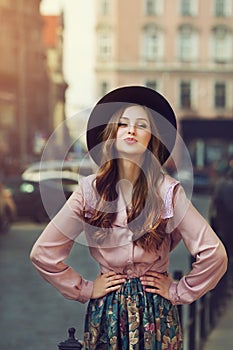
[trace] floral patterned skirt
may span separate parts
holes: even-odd
[[[142,350],[146,349],[161,350],[183,350],[182,339],[182,334],[177,307],[172,305],[170,301],[156,294],[145,292],[138,278],[134,278],[126,281],[118,291],[110,293],[102,298],[90,300],[87,310],[85,323],[84,346],[84,350]]]

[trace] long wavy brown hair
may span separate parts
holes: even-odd
[[[150,111],[147,107],[141,106],[145,109],[150,121],[151,131],[151,138],[141,166],[139,175],[133,186],[132,201],[131,207],[127,209],[127,218],[128,226],[134,234],[134,244],[141,246],[144,250],[149,251],[156,249],[161,245],[165,236],[165,232],[166,220],[162,219],[161,214],[163,206],[163,202],[159,194],[158,187],[158,182],[162,181],[161,176],[161,166],[159,159],[163,152],[163,147],[158,137],[158,132],[153,118]],[[98,243],[102,243],[108,234],[117,216],[117,207],[116,209],[118,195],[117,190],[117,184],[120,179],[118,170],[117,153],[115,146],[115,142],[119,120],[127,106],[114,113],[104,130],[102,137],[103,144],[101,165],[98,171],[95,184],[98,195],[97,205],[90,215],[86,215],[85,209],[82,215],[87,223],[93,227],[93,233]]]

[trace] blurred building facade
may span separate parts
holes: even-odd
[[[188,144],[194,164],[198,167],[210,166],[217,167],[222,158],[233,157],[233,11],[233,0],[137,0],[137,7],[134,0],[100,0],[96,9],[96,96],[100,97],[108,91],[118,86],[134,84],[141,84],[155,89],[167,97],[177,114],[185,140]]]
[[[56,137],[54,135],[54,140],[56,139],[56,145],[52,157],[56,158],[59,157],[59,148],[63,148],[67,141],[69,143],[69,132],[64,122],[65,120],[65,95],[68,85],[64,79],[63,68],[63,40],[64,24],[63,13],[56,15],[43,15],[43,28],[42,32],[43,42],[46,50],[47,66],[47,70],[49,78],[49,115],[51,116],[52,124],[52,128],[54,131],[57,127]],[[62,123],[64,127],[59,127]]]
[[[55,104],[54,100],[63,99],[64,104],[64,92],[53,97],[52,92],[54,82],[47,67],[46,52],[46,48],[42,39],[43,21],[39,10],[40,0],[36,0],[32,1],[28,0],[0,0],[0,18],[1,28],[0,47],[1,53],[0,70],[0,151],[1,169],[5,169],[6,173],[17,171],[19,167],[37,157],[38,149],[38,142],[43,143],[50,134],[54,127],[53,114],[51,110]]]

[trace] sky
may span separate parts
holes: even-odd
[[[94,100],[94,56],[95,52],[94,33],[94,11],[93,0],[42,0],[40,9],[42,14],[55,15],[64,12],[64,20],[65,24],[64,37],[64,77],[69,86],[66,95],[66,116],[69,117],[82,110],[91,107],[95,101]]]

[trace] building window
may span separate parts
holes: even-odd
[[[226,106],[226,84],[223,82],[217,82],[216,84],[215,82],[214,93],[214,102],[215,108],[225,108]]]
[[[195,30],[189,26],[184,26],[180,28],[179,33],[178,54],[179,60],[188,62],[197,60],[198,58],[198,36]]]
[[[146,80],[146,83],[145,84],[147,87],[152,89],[155,90],[157,89],[157,84],[156,80]]]
[[[214,13],[216,17],[223,17],[230,16],[232,11],[232,4],[231,0],[215,0],[214,5]]]
[[[198,7],[198,1],[196,0],[180,0],[180,12],[181,16],[193,16],[197,15],[198,11],[197,5]]]
[[[111,35],[108,31],[104,30],[99,33],[98,48],[98,59],[103,60],[108,60],[111,58],[112,48],[112,44]]]
[[[191,82],[189,81],[181,81],[180,84],[180,108],[183,109],[191,109]]]
[[[161,15],[163,11],[163,0],[145,0],[145,11],[146,15],[150,16],[157,15]]]
[[[228,63],[226,62],[232,61],[232,37],[230,31],[227,27],[223,26],[219,26],[213,29],[213,36],[212,40],[213,44],[213,51],[212,53],[213,61],[221,63]]]
[[[144,33],[143,48],[143,56],[146,61],[158,61],[162,60],[163,54],[163,37],[161,31],[157,29],[157,28],[153,26],[150,26],[145,29]]]
[[[101,15],[104,15],[105,16],[110,14],[110,0],[101,0],[100,7],[101,5],[100,10]]]
[[[109,85],[106,81],[102,81],[100,84],[100,96],[104,96],[108,91],[109,89]]]

